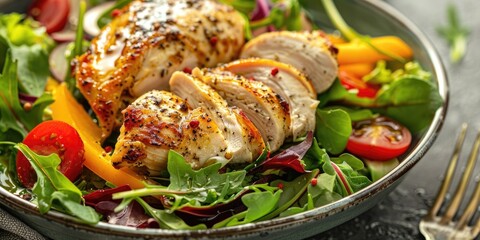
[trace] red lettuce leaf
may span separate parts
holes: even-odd
[[[308,150],[311,146],[313,141],[313,132],[308,132],[306,139],[302,142],[296,145],[290,147],[272,157],[268,158],[263,162],[250,171],[257,172],[263,172],[270,169],[287,170],[293,170],[299,173],[304,173],[308,172],[305,168],[304,164],[302,163],[302,159]]]
[[[112,224],[135,227],[140,228],[158,228],[159,226],[157,222],[152,218],[146,214],[142,206],[135,201],[133,201],[126,207],[122,211],[118,212],[114,211],[117,206],[121,203],[121,200],[112,200],[112,194],[120,192],[132,190],[128,185],[124,185],[116,188],[98,190],[84,196],[85,204],[94,208],[98,213],[102,214],[107,221]]]

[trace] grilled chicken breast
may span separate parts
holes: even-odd
[[[168,81],[174,71],[197,66],[204,67],[211,67],[221,63],[231,61],[237,57],[244,42],[244,19],[235,11],[229,7],[212,0],[137,0],[120,10],[121,14],[105,27],[97,37],[93,39],[89,50],[75,60],[75,69],[73,73],[77,81],[78,88],[85,97],[96,114],[103,132],[103,138],[107,137],[115,127],[120,126],[122,121],[121,110],[138,97],[152,89],[165,90],[169,88]]]
[[[118,168],[127,167],[148,176],[156,176],[166,174],[168,151],[173,150],[181,154],[195,170],[206,165],[215,158],[224,159],[227,153],[227,142],[218,126],[204,109],[200,108],[192,109],[184,100],[169,92],[163,91],[152,91],[137,99],[123,111],[124,117],[124,123],[121,129],[112,159],[113,165]]]
[[[258,129],[262,136],[264,141],[268,144],[271,151],[277,151],[283,143],[285,139],[291,135],[291,131],[290,126],[291,124],[289,106],[287,102],[279,95],[274,92],[266,85],[259,81],[250,80],[230,72],[217,70],[207,69],[199,70],[201,69],[195,68],[192,74],[210,86],[222,96],[227,101],[229,105],[239,107]]]
[[[291,124],[291,136],[295,139],[304,135],[309,131],[313,131],[315,127],[315,114],[316,108],[319,102],[316,98],[315,91],[310,83],[300,71],[289,65],[269,59],[244,59],[235,61],[222,66],[218,69],[229,71],[243,76],[248,79],[262,82],[288,102],[290,110]]]
[[[241,163],[250,162],[258,157],[266,146],[258,130],[248,118],[237,108],[230,108],[227,103],[215,90],[192,75],[182,72],[175,72],[170,80],[170,88],[173,93],[185,99],[192,107],[201,107],[209,114],[212,119],[219,127],[227,142],[227,152],[226,157],[233,163]]]
[[[323,33],[319,31],[305,32],[300,32],[280,31],[278,32],[270,32],[262,34],[246,43],[241,53],[241,58],[249,58],[254,57],[270,59],[289,64],[306,74],[307,78],[311,81],[315,89],[316,93],[321,93],[330,87],[337,75],[338,66],[336,59],[336,50]]]

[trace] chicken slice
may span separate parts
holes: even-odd
[[[165,175],[167,170],[167,158],[169,150],[173,150],[184,156],[186,160],[195,169],[213,163],[214,159],[225,159],[227,144],[222,132],[208,114],[201,108],[191,109],[184,100],[169,92],[154,90],[143,95],[126,108],[123,112],[125,121],[121,128],[112,158],[113,165],[118,168],[127,167],[147,176],[156,176]]]
[[[241,53],[241,58],[249,58],[254,57],[270,59],[289,64],[303,72],[312,83],[317,94],[323,92],[331,86],[337,75],[338,65],[336,59],[337,50],[330,42],[321,31],[302,32],[281,31],[277,32],[271,32],[262,34],[246,43]]]
[[[289,103],[290,111],[292,135],[293,139],[300,137],[315,129],[315,114],[316,108],[319,102],[316,98],[315,92],[311,84],[300,71],[290,65],[267,59],[253,59],[244,59],[232,62],[220,67],[220,69],[232,72],[243,76],[248,79],[262,82],[271,88],[275,92]]]
[[[107,137],[114,128],[120,126],[122,118],[121,110],[138,97],[152,89],[165,90],[169,88],[168,82],[171,75],[174,71],[197,66],[208,67],[215,66],[219,63],[228,62],[238,57],[241,48],[244,43],[244,18],[232,8],[212,0],[156,0],[144,1],[136,0],[119,11],[120,15],[113,19],[92,42],[88,52],[76,58],[74,74],[78,87],[89,103],[96,115],[103,132],[103,138]]]
[[[182,72],[175,72],[172,76],[170,83],[171,91],[177,95],[185,99],[188,103],[194,107],[201,107],[210,115],[212,119],[219,127],[228,143],[226,158],[233,163],[241,163],[250,162],[258,157],[266,146],[258,130],[249,119],[245,116],[239,108],[230,108],[225,100],[213,89],[192,75]]]
[[[279,95],[274,92],[266,85],[258,81],[249,80],[233,73],[225,71],[206,69],[201,70],[196,67],[191,74],[210,86],[222,96],[227,101],[230,106],[236,106],[243,110],[246,116],[250,119],[260,132],[265,142],[269,144],[269,148],[272,152],[278,150],[283,143],[285,139],[291,135],[290,125],[291,123],[288,103]]]

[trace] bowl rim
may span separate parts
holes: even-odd
[[[387,3],[375,0],[364,0],[365,5],[380,11],[402,25],[412,33],[424,48],[431,62],[437,80],[436,82],[440,95],[444,101],[443,105],[438,109],[430,125],[418,142],[416,146],[395,169],[377,181],[357,192],[327,205],[304,212],[290,216],[236,226],[216,229],[194,230],[145,229],[116,225],[100,222],[94,226],[80,223],[74,217],[55,211],[50,211],[45,214],[40,214],[36,205],[31,202],[25,200],[1,187],[0,188],[0,203],[17,211],[38,216],[78,230],[83,230],[96,233],[101,233],[126,237],[150,236],[163,237],[204,237],[212,234],[216,237],[232,237],[232,232],[238,236],[254,235],[259,230],[266,232],[274,229],[287,228],[296,225],[319,220],[343,211],[366,200],[370,197],[379,193],[401,179],[413,166],[417,164],[427,151],[431,147],[443,125],[447,111],[449,100],[449,85],[447,75],[443,64],[436,50],[430,41],[420,29],[400,12]]]

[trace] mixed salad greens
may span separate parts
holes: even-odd
[[[344,22],[331,0],[322,0],[329,17],[341,33],[327,35],[338,50],[339,73],[336,82],[325,92],[319,95],[320,104],[316,112],[316,129],[304,137],[284,146],[279,152],[271,153],[267,148],[255,162],[241,168],[221,167],[220,162],[194,171],[181,155],[170,150],[168,158],[168,178],[145,179],[130,172],[117,170],[108,163],[111,150],[107,143],[100,145],[100,131],[89,108],[75,89],[74,81],[67,75],[63,84],[53,79],[48,57],[55,45],[63,44],[50,37],[66,22],[52,23],[40,12],[28,15],[16,13],[0,15],[0,66],[3,70],[0,76],[0,183],[2,187],[36,203],[41,214],[53,209],[69,214],[88,224],[94,224],[102,220],[110,223],[138,227],[157,227],[171,229],[199,229],[232,226],[291,215],[325,205],[352,194],[376,181],[397,166],[401,157],[408,149],[413,138],[428,126],[443,101],[429,73],[423,70],[419,64],[411,59],[413,53],[404,42],[395,36],[369,37],[357,33]],[[299,30],[323,27],[312,25],[298,0],[221,0],[242,13],[250,21],[246,29],[248,39],[254,37],[256,31]],[[77,34],[66,49],[64,60],[69,61],[83,52],[88,43],[83,33],[82,18],[88,4],[81,0]],[[98,25],[104,25],[112,17],[114,10],[131,1],[119,0],[99,17]],[[41,10],[51,1],[36,1],[36,7]]]

